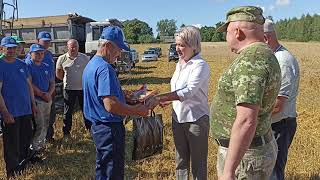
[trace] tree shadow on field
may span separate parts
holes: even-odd
[[[131,172],[130,175],[126,175],[125,178],[126,179],[128,180],[133,179],[162,179],[167,178],[171,176],[173,176],[175,175],[171,173],[173,172],[168,171],[164,171],[159,169],[159,171],[150,173],[150,172],[145,171],[141,169],[131,169],[130,172]]]
[[[142,71],[130,70],[132,71],[127,74],[135,75],[148,74],[152,73],[154,72],[149,70],[147,71]]]
[[[136,66],[135,69],[145,70],[152,69],[156,68],[156,66]]]
[[[286,179],[289,180],[320,180],[320,174],[314,174],[308,175],[304,174],[306,175],[294,174],[289,174]]]
[[[123,84],[125,83],[127,85],[138,85],[146,83],[151,84],[166,84],[170,83],[171,77],[159,78],[161,77],[138,77],[136,78],[125,78],[120,80],[120,83]]]

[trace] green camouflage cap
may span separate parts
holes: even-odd
[[[216,30],[219,32],[225,32],[227,29],[229,23],[232,22],[237,21],[241,21],[254,22],[263,25],[265,21],[265,19],[262,14],[263,14],[263,10],[259,7],[251,6],[243,6],[239,7],[233,8],[227,13],[226,18],[226,22]]]
[[[24,39],[18,36],[10,36],[14,39],[15,39],[18,44],[21,43],[25,43],[25,41],[23,40]]]

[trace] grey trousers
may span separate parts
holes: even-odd
[[[46,136],[49,125],[50,113],[52,101],[48,102],[49,103],[40,100],[36,100],[36,104],[38,111],[37,115],[35,115],[34,120],[35,118],[36,128],[35,133],[32,142],[32,149],[36,151],[38,151],[43,148],[44,149]]]
[[[176,120],[172,119],[172,124],[173,136],[175,145],[176,153],[176,180],[189,180],[190,161],[191,158],[192,176],[194,180],[207,180],[207,167],[208,145],[209,123],[209,119],[208,115],[204,115],[196,121],[191,123],[178,123]]]

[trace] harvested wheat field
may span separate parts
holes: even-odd
[[[320,88],[320,43],[306,43],[284,42],[283,44],[296,56],[300,63],[301,73],[300,90],[298,100],[298,127],[294,141],[290,149],[289,157],[286,172],[287,179],[320,179]],[[74,117],[72,133],[72,139],[62,139],[62,114],[57,115],[55,138],[58,140],[52,145],[48,145],[46,151],[47,158],[44,163],[35,165],[17,179],[80,179],[94,179],[95,155],[94,145],[90,138],[90,134],[85,131],[82,121],[81,113],[77,112]],[[171,128],[170,107],[163,109],[157,107],[154,111],[163,115],[163,119],[165,124],[164,145],[164,149],[163,153],[140,161],[131,161],[132,139],[132,124],[130,121],[126,126],[127,130],[126,153],[126,179],[175,179],[175,154]],[[119,76],[124,89],[135,89],[144,83],[148,83],[148,89],[157,89],[161,92],[166,92],[170,90],[169,84],[171,76],[175,68],[175,63],[167,61],[167,54],[168,44],[160,44],[164,55],[156,62],[139,62],[136,67],[130,73],[122,74]],[[235,55],[230,52],[225,43],[202,43],[202,55],[208,61],[211,68],[211,75],[209,97],[210,102],[216,90],[217,80],[223,71],[232,61]],[[211,137],[209,140],[209,150],[208,165],[209,179],[217,179],[215,167],[216,155],[215,157],[217,146]],[[1,154],[0,167],[0,177],[5,178],[5,167],[2,152],[2,142],[1,140],[0,150]],[[132,45],[139,52],[143,52],[146,48],[160,45]]]

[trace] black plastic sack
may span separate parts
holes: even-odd
[[[134,160],[139,160],[156,154],[160,154],[162,153],[163,145],[163,126],[162,115],[160,114],[156,114],[152,111],[150,116],[148,117],[138,117],[133,119],[133,134],[134,142],[132,158]]]

